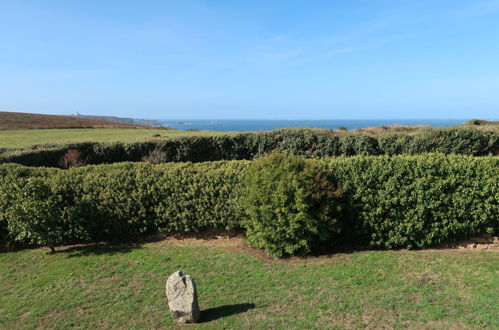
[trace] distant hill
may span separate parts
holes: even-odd
[[[92,119],[82,118],[78,116],[72,116],[52,115],[9,112],[0,112],[0,130],[15,129],[39,129],[62,128],[127,128],[133,129],[135,128],[158,129],[161,127],[153,127],[145,125],[132,124]]]
[[[84,115],[80,114],[75,114],[74,117],[78,118],[91,119],[105,121],[121,123],[135,125],[148,126],[152,126],[157,127],[162,126],[162,123],[158,121],[154,120],[137,119],[131,118],[126,118],[111,116]]]

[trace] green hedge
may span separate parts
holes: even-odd
[[[386,248],[419,248],[485,233],[493,234],[499,232],[499,159],[495,157],[445,156],[438,153],[418,156],[374,157],[356,157],[345,159],[326,160],[326,165],[332,169],[333,179],[343,193],[345,214],[343,216],[345,235],[371,247]]]
[[[0,232],[6,233],[7,223],[12,217],[13,207],[19,202],[25,183],[32,177],[43,178],[52,191],[52,199],[58,202],[60,209],[67,209],[75,224],[83,224],[86,238],[91,241],[102,240],[131,239],[157,232],[198,232],[208,229],[232,230],[239,227],[235,199],[239,195],[235,192],[239,187],[241,175],[249,163],[245,161],[229,161],[194,164],[188,163],[153,165],[145,163],[124,163],[108,165],[88,166],[65,171],[57,169],[29,168],[11,164],[0,165]],[[82,235],[68,231],[60,239],[61,244],[79,240]],[[21,242],[29,244],[29,240]]]
[[[248,209],[241,208],[238,202],[244,195],[243,179],[252,161],[221,161],[201,163],[173,163],[154,165],[143,163],[125,163],[91,166],[67,170],[25,167],[13,164],[0,164],[0,233],[4,241],[12,241],[14,233],[8,231],[8,222],[31,220],[19,218],[14,206],[22,202],[21,196],[25,196],[24,185],[31,178],[37,178],[48,186],[53,201],[62,211],[61,220],[74,224],[74,228],[63,233],[60,242],[69,243],[85,239],[91,241],[136,238],[143,235],[159,232],[199,232],[211,229],[242,229],[242,221],[249,218]],[[413,156],[362,156],[308,161],[328,171],[332,185],[339,188],[342,196],[330,200],[334,207],[341,206],[343,210],[339,217],[340,241],[358,243],[381,248],[419,248],[485,233],[497,233],[499,229],[499,158],[435,154]],[[29,244],[33,242],[21,239],[20,244]]]
[[[154,154],[159,155],[159,162],[196,162],[226,160],[250,160],[276,150],[312,158],[334,157],[335,156],[420,154],[434,152],[480,156],[499,153],[499,133],[474,129],[453,128],[451,129],[425,129],[412,134],[400,134],[375,136],[359,133],[339,133],[332,130],[320,129],[281,129],[268,132],[248,133],[226,136],[203,136],[182,137],[162,140],[128,143],[82,143],[59,146],[51,145],[9,150],[4,150],[0,155],[0,163],[13,162],[28,166],[40,166],[59,167],[61,158],[71,149],[77,149],[86,163],[91,164],[113,163],[126,161],[139,162]]]

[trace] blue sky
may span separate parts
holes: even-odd
[[[498,119],[499,115],[499,0],[335,1],[198,1],[194,0],[166,1],[91,0],[51,1],[0,1],[0,110],[38,113],[69,114],[74,112],[152,118],[287,119],[468,118]]]

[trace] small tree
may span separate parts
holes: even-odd
[[[26,242],[33,244],[44,245],[49,247],[52,253],[55,252],[55,246],[61,243],[64,235],[63,216],[63,212],[57,204],[53,197],[50,187],[38,178],[29,178],[23,186],[19,185],[15,191],[16,195],[16,202],[7,209],[5,217],[8,223],[8,229],[14,240]]]

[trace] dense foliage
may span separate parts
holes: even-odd
[[[59,146],[38,146],[31,148],[4,150],[0,154],[0,163],[12,162],[30,166],[64,167],[68,162],[68,156],[76,164],[97,164],[130,161],[136,162],[145,161],[153,163],[170,162],[197,162],[223,160],[250,160],[276,150],[312,158],[363,155],[396,155],[403,154],[412,155],[433,152],[479,156],[499,153],[499,133],[474,129],[454,128],[452,129],[425,129],[412,134],[392,134],[375,136],[361,133],[343,133],[325,129],[281,129],[268,132],[249,133],[221,136],[194,136],[142,142],[126,143],[82,143]],[[78,152],[78,159],[74,151]]]
[[[265,249],[270,255],[278,257],[285,255],[306,254],[323,246],[325,242],[333,240],[340,228],[337,217],[340,206],[337,202],[340,193],[332,184],[329,171],[320,168],[316,162],[308,161],[301,157],[276,153],[272,153],[255,161],[246,172],[244,182],[244,189],[241,194],[241,206],[247,216],[244,226],[249,244],[255,247]]]
[[[55,198],[50,186],[43,179],[34,177],[26,180],[14,183],[13,188],[5,197],[16,201],[5,209],[4,217],[8,219],[7,225],[7,229],[14,240],[28,243],[48,246],[53,253],[55,246],[64,242],[64,237],[68,235],[73,237],[82,239],[86,238],[83,231],[76,218],[71,214],[72,206],[63,204]]]
[[[301,253],[315,249],[314,243],[328,245],[335,242],[353,242],[381,248],[418,248],[480,234],[499,233],[499,158],[435,154],[413,156],[364,156],[315,160],[275,155],[255,163],[248,161],[230,161],[195,163],[173,163],[154,165],[146,163],[125,163],[66,169],[31,168],[13,164],[0,164],[0,233],[5,241],[21,240],[23,244],[48,244],[31,238],[36,235],[28,221],[31,214],[41,214],[36,221],[43,224],[51,213],[57,229],[54,242],[66,243],[84,240],[92,241],[136,238],[153,233],[199,232],[214,229],[242,229],[245,222],[249,241],[275,255]],[[333,212],[340,205],[343,209],[339,217]],[[339,198],[332,187],[338,187],[341,193]]]
[[[50,196],[43,196],[44,200],[57,201],[58,205],[78,228],[57,233],[57,242],[64,243],[78,241],[83,237],[91,241],[101,240],[134,239],[146,234],[161,232],[198,232],[208,229],[230,230],[239,227],[235,202],[242,172],[248,166],[246,161],[240,162],[219,162],[195,164],[188,163],[155,165],[144,163],[124,163],[76,168],[65,171],[56,169],[28,168],[12,164],[0,165],[0,232],[8,233],[7,241],[19,236],[6,228],[13,222],[22,221],[15,213],[16,204],[24,203],[24,191],[18,187],[24,187],[26,182],[37,177],[50,187]],[[38,211],[36,202],[25,206],[26,214]],[[23,241],[28,244],[33,242],[29,240]]]
[[[327,160],[336,182],[344,195],[345,208],[348,212],[343,218],[346,231],[355,236],[355,240],[374,247],[387,248],[419,248],[485,233],[493,234],[499,232],[499,159],[495,157],[480,158],[464,156],[449,156],[431,154],[423,156],[369,157],[355,157],[347,159]]]

